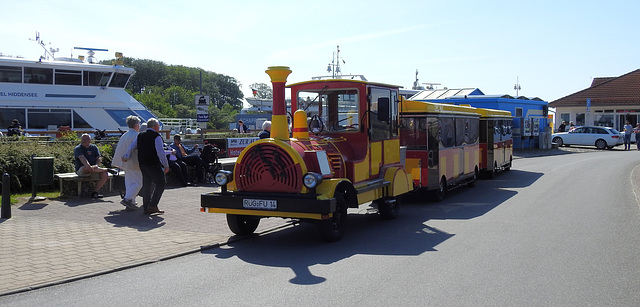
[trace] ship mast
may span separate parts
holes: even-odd
[[[35,39],[28,39],[36,42],[44,49],[45,53],[45,54],[40,57],[40,60],[48,60],[50,56],[52,60],[55,60],[55,53],[59,51],[59,47],[55,49],[51,47],[47,50],[45,43],[41,40],[39,32],[36,31],[36,35]]]

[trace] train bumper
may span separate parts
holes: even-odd
[[[201,212],[257,216],[266,217],[278,217],[321,220],[331,218],[336,209],[336,201],[334,198],[328,199],[318,199],[317,195],[260,193],[217,192],[201,194]]]

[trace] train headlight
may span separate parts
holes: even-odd
[[[216,174],[214,178],[215,183],[221,186],[225,185],[232,181],[233,177],[231,171],[225,170],[221,170],[216,173]]]
[[[304,186],[310,189],[316,188],[322,181],[322,175],[317,173],[309,172],[310,173],[306,173],[303,177],[303,182]]]

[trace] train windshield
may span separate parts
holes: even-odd
[[[322,130],[331,132],[340,131],[358,131],[360,117],[358,91],[355,89],[341,89],[339,90],[324,90],[317,92],[302,91],[298,93],[298,108],[306,111],[310,119],[317,119],[321,124]]]

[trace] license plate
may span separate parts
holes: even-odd
[[[243,207],[249,209],[258,209],[273,210],[277,209],[277,200],[252,199],[243,199]]]

